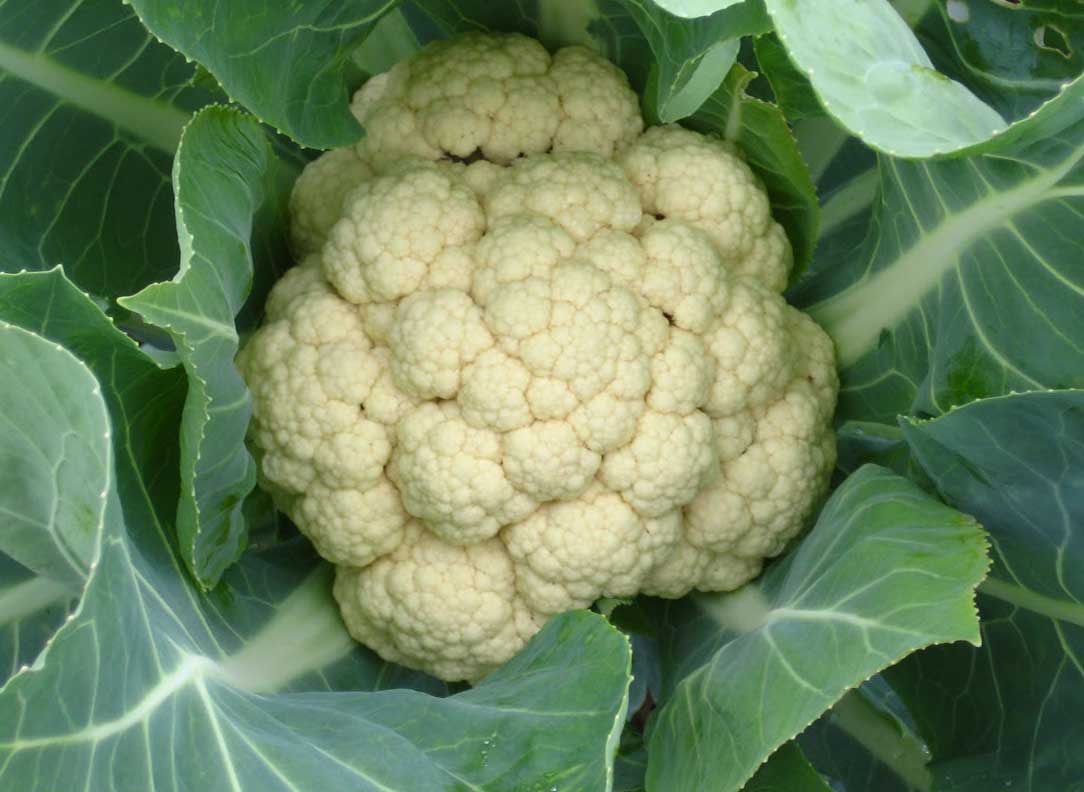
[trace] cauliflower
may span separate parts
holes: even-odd
[[[747,582],[799,532],[825,489],[836,451],[830,425],[837,389],[832,344],[815,324],[780,296],[792,261],[786,235],[771,217],[765,189],[731,145],[672,125],[644,130],[636,98],[619,70],[588,50],[572,47],[550,55],[534,40],[516,35],[473,34],[434,44],[362,87],[351,105],[369,134],[355,147],[326,152],[307,167],[293,189],[291,238],[301,262],[271,290],[264,323],[242,350],[238,363],[254,397],[252,431],[263,485],[338,571],[333,590],[350,633],[386,658],[452,680],[478,680],[517,652],[552,615],[608,597],[731,590]]]

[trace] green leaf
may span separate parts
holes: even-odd
[[[125,452],[117,460],[122,465],[144,455],[148,466],[145,494],[163,503],[176,504],[177,480],[161,471],[175,469],[177,453],[176,427],[180,419],[185,383],[181,370],[162,371],[113,325],[97,304],[71,282],[58,267],[48,272],[0,274],[0,322],[21,327],[70,350],[101,382],[117,433],[115,440]],[[76,603],[86,581],[61,581],[38,575],[0,554],[0,682],[34,660]],[[12,487],[0,497],[0,512],[13,511],[16,503],[51,514],[53,501],[43,495],[51,493],[66,502],[96,482],[98,491],[82,493],[99,501],[104,483],[95,479],[103,474],[101,469],[82,471],[85,479],[66,482],[64,492],[24,492]],[[14,472],[4,480],[14,482],[34,470],[27,462],[35,457],[23,456],[3,468]],[[58,393],[65,399],[86,399],[77,388],[66,387]],[[48,534],[38,532],[38,555],[49,545]],[[5,415],[17,415],[38,402],[31,401],[18,409],[0,411]],[[39,439],[44,443],[53,442],[64,433],[44,434]],[[101,527],[96,521],[91,535],[95,543]],[[96,439],[94,433],[84,434],[84,440]],[[91,546],[87,556],[88,563],[93,555]]]
[[[212,0],[193,0],[181,6],[171,0],[132,0],[132,5],[144,25],[155,36],[190,59],[201,63],[233,98],[260,118],[302,145],[322,149],[354,143],[361,135],[361,128],[349,111],[349,95],[345,69],[352,51],[395,2],[391,0],[358,0],[348,3],[321,0],[284,4],[262,0],[233,0],[227,8]]]
[[[1084,82],[1077,81],[1037,113],[961,159],[914,162],[880,158],[880,182],[868,235],[855,254],[823,267],[796,297],[835,339],[841,370],[840,417],[893,423],[898,414],[940,415],[953,405],[1013,391],[1084,385],[1084,275],[1078,265],[1083,249],[1081,236],[1072,233],[1084,209]],[[1034,332],[1044,340],[1036,345]]]
[[[707,133],[720,134],[740,147],[747,161],[764,183],[770,196],[773,216],[784,228],[794,249],[795,265],[791,278],[796,278],[812,258],[820,220],[820,208],[810,173],[799,151],[796,140],[778,106],[747,96],[745,89],[756,74],[736,63],[722,85],[687,122],[688,127]]]
[[[627,640],[597,615],[581,612],[553,619],[523,652],[474,689],[442,700],[407,686],[441,691],[440,685],[382,663],[347,636],[329,592],[331,572],[302,541],[247,555],[208,596],[200,595],[175,554],[167,521],[175,500],[160,490],[157,480],[176,481],[178,470],[140,430],[161,422],[176,427],[176,407],[146,399],[123,369],[106,369],[97,377],[70,352],[22,328],[0,326],[0,359],[39,371],[39,378],[0,377],[0,405],[39,403],[49,418],[24,425],[27,436],[40,445],[73,426],[92,424],[87,439],[101,464],[92,473],[106,482],[101,523],[85,595],[33,666],[15,673],[0,690],[0,788],[24,791],[123,787],[197,789],[213,779],[225,789],[462,789],[605,788],[612,778],[612,759],[627,703],[629,652]],[[87,329],[90,348],[111,346],[123,363],[131,342]],[[8,490],[0,490],[0,509],[11,506]],[[46,503],[67,493],[42,492]]]
[[[232,361],[239,347],[235,319],[245,302],[253,277],[251,240],[254,215],[274,193],[275,162],[268,139],[258,124],[245,114],[228,108],[210,107],[201,111],[184,131],[174,168],[178,234],[181,245],[181,266],[174,280],[148,286],[136,295],[119,299],[120,305],[141,315],[144,320],[169,332],[188,377],[188,394],[181,432],[182,490],[176,519],[182,555],[195,578],[206,588],[213,587],[225,569],[243,552],[246,534],[241,508],[244,498],[255,484],[255,465],[243,442],[252,410],[249,394]]]
[[[182,57],[152,39],[128,6],[112,0],[22,0],[6,3],[0,17],[0,105],[5,109],[0,138],[0,271],[43,270],[62,264],[78,285],[103,298],[126,294],[174,272],[179,252],[172,226],[172,199],[169,182],[170,161],[190,111],[209,100],[215,93],[192,85],[193,69]]]
[[[0,320],[0,380],[20,383],[20,388],[0,388],[0,465],[5,472],[0,482],[0,511],[5,521],[0,539],[0,655],[0,685],[33,661],[66,616],[73,597],[80,591],[97,553],[101,522],[117,508],[109,473],[111,449],[108,415],[100,398],[86,405],[87,392],[101,393],[92,373],[78,359],[58,345],[16,325]]]
[[[813,260],[787,292],[788,301],[799,306],[808,304],[807,293],[821,288],[821,279],[837,276],[837,271],[855,261],[871,233],[872,217],[880,183],[877,155],[857,138],[852,136],[829,116],[800,118],[792,127],[802,159],[807,165],[819,199],[820,213],[819,233]]]
[[[793,742],[788,742],[779,748],[756,773],[742,789],[746,792],[830,792],[830,788],[806,759],[797,745]]]
[[[988,2],[929,3],[914,30],[937,68],[966,85],[985,102],[1010,119],[1021,119],[1059,92],[1063,85],[1084,73],[1084,24],[1079,15],[1079,5],[1058,0],[1026,0],[1010,5]]]
[[[77,588],[88,573],[108,492],[106,454],[103,459],[103,438],[108,436],[104,414],[74,408],[85,397],[78,387],[72,387],[60,376],[67,370],[47,365],[37,366],[32,355],[45,341],[4,322],[0,326],[5,338],[14,337],[0,354],[0,379],[21,379],[40,394],[37,399],[18,400],[8,392],[0,402],[0,468],[6,472],[0,482],[4,530],[0,537],[0,549],[28,569],[59,584]],[[72,386],[83,384],[77,379]]]
[[[776,102],[789,120],[794,121],[809,117],[820,117],[825,112],[805,75],[795,67],[776,34],[772,33],[759,36],[754,39],[754,51],[758,66],[768,80]]]
[[[923,157],[955,151],[985,141],[1006,127],[1001,116],[959,83],[939,74],[907,25],[886,0],[819,0],[816,4],[794,0],[764,0],[781,41],[800,70],[807,75],[825,109],[869,145],[894,156]]]
[[[644,792],[645,777],[648,759],[647,749],[643,742],[643,737],[629,726],[623,732],[615,762],[614,792]]]
[[[737,56],[737,39],[742,36],[764,32],[771,27],[761,0],[749,0],[719,4],[721,8],[709,16],[694,20],[682,19],[665,10],[652,0],[622,0],[621,4],[640,30],[650,47],[655,59],[654,116],[663,123],[673,122],[691,115],[720,85]]]
[[[837,467],[845,474],[853,473],[865,464],[872,463],[888,468],[912,481],[931,493],[934,487],[915,458],[900,426],[874,422],[848,421],[837,429]]]
[[[989,790],[992,784],[1031,791],[1075,788],[1084,774],[1084,723],[1079,716],[1084,709],[1084,515],[1084,391],[1066,391],[1019,394],[977,401],[929,422],[903,421],[904,433],[946,501],[980,519],[991,535],[994,563],[989,579],[980,588],[983,646],[975,649],[962,646],[937,647],[910,658],[890,673],[890,680],[906,701],[933,753],[935,773],[946,790]]]
[[[156,467],[167,468],[176,460],[176,425],[170,422],[179,418],[185,377],[179,370],[162,371],[127,338],[86,294],[76,287],[59,267],[48,272],[0,274],[0,321],[32,332],[72,352],[113,392],[117,406],[122,398],[142,407],[136,412],[114,411],[113,419],[126,443],[137,442],[130,433],[137,430],[140,440],[156,448]],[[4,506],[9,517],[19,513],[52,514],[65,503],[82,503],[78,513],[53,518],[61,531],[79,531],[80,561],[68,573],[29,562],[26,557],[5,541],[3,549],[37,573],[71,584],[83,582],[102,520],[98,504],[106,487],[104,463],[87,448],[76,454],[94,435],[87,426],[74,436],[59,431],[51,441],[44,434],[34,439],[40,443],[64,441],[65,445],[53,448],[60,455],[55,459],[24,453],[5,460],[4,468],[51,483],[55,469],[61,472],[70,471],[70,480],[60,479],[44,489],[34,486],[30,478],[5,477]],[[21,430],[28,418],[19,418],[20,413],[45,408],[34,400],[23,406],[0,412],[16,419],[8,424],[9,430]],[[155,476],[151,495],[176,499],[176,483]],[[42,554],[54,531],[39,531],[37,536],[29,536]],[[57,398],[83,400],[87,395],[76,388],[64,388]],[[36,470],[20,460],[40,460],[49,470]],[[16,448],[14,436],[0,444],[1,449]],[[39,518],[36,522],[43,529],[51,524]]]
[[[390,70],[396,63],[409,57],[416,52],[420,45],[417,36],[410,26],[403,12],[403,4],[384,15],[358,48],[351,55],[352,61],[368,75],[376,75]]]
[[[932,499],[906,480],[869,465],[850,477],[827,503],[810,535],[755,583],[727,595],[700,595],[660,607],[664,707],[655,715],[649,743],[648,790],[701,789],[737,790],[775,749],[794,736],[854,686],[922,646],[951,641],[979,641],[973,590],[987,571],[985,538],[975,522]]]

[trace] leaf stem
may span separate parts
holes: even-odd
[[[330,593],[331,566],[322,564],[279,605],[271,619],[257,632],[247,640],[240,651],[222,660],[218,665],[219,676],[238,688],[255,693],[274,692],[282,689],[291,681],[311,672],[324,668],[356,648],[356,644],[346,631]]]
[[[875,707],[859,690],[851,690],[832,707],[834,724],[848,735],[900,778],[910,789],[928,792],[932,787],[932,776],[926,765],[929,759],[928,753],[916,737],[903,729],[900,723],[889,715]]]
[[[71,599],[74,595],[69,587],[44,577],[34,577],[11,586],[0,591],[0,625],[12,624],[48,607]]]
[[[826,237],[846,221],[857,215],[872,204],[880,185],[880,176],[876,167],[857,176],[847,184],[832,193],[822,206],[821,221],[821,238]]]
[[[101,79],[82,74],[41,53],[31,53],[0,43],[0,68],[11,72],[15,77],[52,94],[74,106],[98,116],[138,136],[157,149],[173,155],[178,145],[182,129],[189,118],[188,114],[163,102],[142,96]]]
[[[1062,601],[989,576],[979,587],[978,592],[1047,617],[1084,627],[1084,605]]]

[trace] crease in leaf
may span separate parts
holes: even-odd
[[[268,139],[255,120],[234,109],[213,106],[200,111],[185,130],[174,166],[177,228],[181,251],[181,263],[174,280],[150,285],[137,294],[119,299],[119,304],[169,332],[188,377],[189,389],[181,431],[182,491],[178,506],[177,529],[185,563],[203,587],[210,589],[243,551],[247,534],[242,512],[243,500],[255,485],[256,468],[244,442],[251,411],[250,396],[233,362],[240,341],[234,323],[247,298],[253,280],[252,222],[266,201],[275,201],[273,177],[276,164]]]

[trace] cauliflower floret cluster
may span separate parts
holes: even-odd
[[[292,238],[301,262],[274,287],[264,323],[238,358],[255,403],[252,435],[264,484],[324,557],[339,566],[334,591],[350,633],[386,658],[452,680],[477,680],[516,653],[552,615],[605,598],[737,589],[797,534],[825,489],[836,451],[830,424],[837,388],[832,346],[824,332],[780,297],[791,263],[790,248],[758,179],[730,145],[673,125],[644,130],[636,98],[619,69],[581,47],[548,52],[523,36],[475,34],[430,46],[359,90],[352,107],[369,133],[358,145],[322,154],[299,177],[292,198]]]

